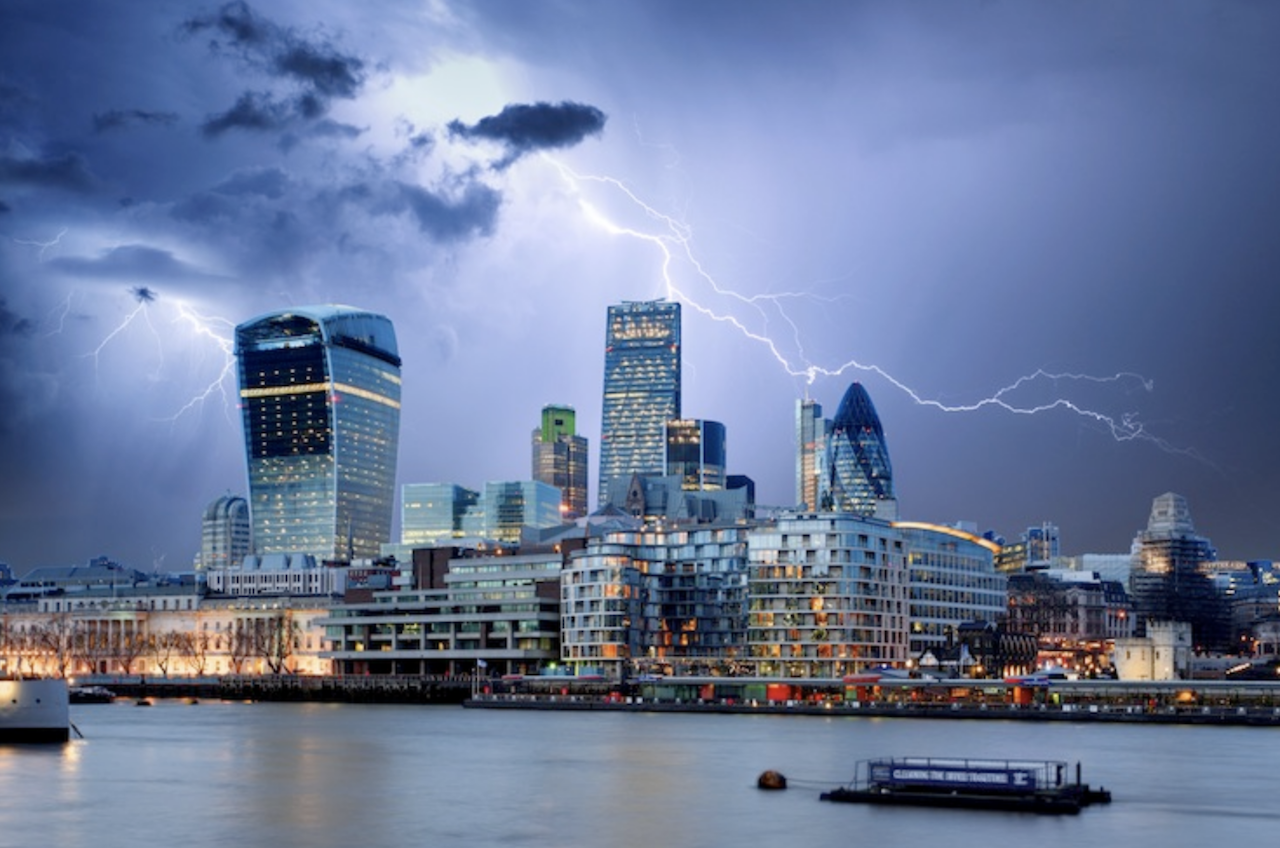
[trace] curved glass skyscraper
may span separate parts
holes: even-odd
[[[390,541],[400,410],[400,364],[394,330],[387,317],[343,306],[303,307],[261,316],[236,327],[236,343],[255,550],[258,554],[296,552],[309,553],[322,560],[341,561],[379,556],[380,544]]]
[[[889,520],[897,520],[897,506],[893,488],[891,465],[880,420],[866,390],[859,382],[849,385],[832,422],[826,454],[828,491],[823,509]]]

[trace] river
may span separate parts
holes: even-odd
[[[157,701],[151,708],[120,700],[112,704],[73,706],[71,718],[84,737],[64,746],[0,746],[0,845],[13,848],[136,845],[245,846],[532,846],[886,846],[1157,846],[1272,845],[1280,826],[1280,729],[789,716],[488,711],[448,706],[352,705]],[[1086,783],[1111,789],[1115,802],[1068,817],[820,803],[819,792],[850,780],[855,760],[876,756],[921,756],[1080,761]],[[756,777],[774,768],[790,779],[786,792],[756,790]]]

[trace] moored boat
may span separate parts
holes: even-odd
[[[111,703],[117,695],[106,687],[94,685],[79,685],[69,687],[69,699],[71,704],[88,704]]]
[[[866,760],[859,762],[853,783],[820,795],[821,800],[852,803],[868,803],[886,805],[923,806],[1030,812],[1045,814],[1076,814],[1090,804],[1111,802],[1111,793],[1104,789],[1092,789],[1080,781],[1080,768],[1077,763],[1074,783],[1069,779],[1066,762],[911,758]]]
[[[67,742],[70,736],[69,695],[66,680],[54,678],[26,678],[0,677],[0,743],[27,742]]]

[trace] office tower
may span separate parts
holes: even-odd
[[[562,492],[562,519],[571,520],[587,514],[588,445],[586,438],[576,435],[576,414],[572,407],[549,405],[543,408],[541,426],[532,432],[532,476],[534,480],[557,487]]]
[[[430,547],[446,544],[453,539],[482,535],[482,528],[468,521],[479,501],[479,493],[451,483],[416,483],[403,485],[401,497],[401,545],[408,547]]]
[[[1130,577],[1130,593],[1136,608],[1139,630],[1150,621],[1191,623],[1193,644],[1197,650],[1224,650],[1230,634],[1223,620],[1224,606],[1205,567],[1216,559],[1216,552],[1209,539],[1196,534],[1186,499],[1174,493],[1166,493],[1154,499],[1146,531],[1136,534],[1132,549],[1133,558]]]
[[[608,308],[604,371],[598,502],[607,501],[611,479],[635,474],[661,477],[665,472],[665,422],[681,417],[681,333],[679,304],[665,301],[625,302]]]
[[[492,481],[485,484],[482,500],[486,538],[514,544],[520,541],[522,527],[544,529],[558,526],[562,523],[561,514],[561,491],[556,487],[537,481]]]
[[[1059,528],[1054,524],[1046,522],[1038,526],[1029,527],[1023,537],[1027,546],[1027,559],[1029,563],[1053,563],[1060,555],[1060,535]]]
[[[797,400],[796,415],[796,502],[803,510],[816,511],[822,508],[824,491],[825,451],[831,423],[822,417],[822,406],[815,401],[807,399]]]
[[[833,511],[892,520],[897,519],[897,506],[893,490],[891,466],[880,420],[867,393],[861,384],[854,382],[846,392],[831,425],[831,432],[826,453],[827,481],[831,488],[829,499]]]
[[[249,507],[245,498],[227,494],[209,504],[204,513],[202,524],[202,543],[200,561],[200,569],[223,568],[239,565],[251,551],[251,529]]]
[[[324,305],[270,313],[243,323],[236,330],[236,353],[239,361],[240,395],[246,447],[254,544],[257,554],[310,553],[323,562],[378,557],[380,544],[389,541],[393,508],[400,407],[400,362],[392,323],[383,316],[343,306]]]
[[[666,430],[666,475],[679,477],[681,488],[687,491],[717,491],[725,488],[726,476],[726,428],[721,422],[689,419],[667,421]]]

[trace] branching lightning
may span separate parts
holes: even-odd
[[[226,319],[204,315],[188,304],[179,300],[161,301],[157,291],[145,286],[134,286],[129,291],[137,305],[101,340],[95,349],[86,355],[94,360],[96,373],[99,359],[104,350],[139,318],[145,322],[156,342],[160,362],[153,374],[153,380],[158,380],[164,364],[164,343],[151,318],[150,309],[156,304],[171,304],[177,313],[171,323],[188,329],[192,337],[209,340],[222,355],[222,363],[216,377],[172,414],[159,420],[174,422],[187,413],[199,408],[216,393],[221,394],[225,409],[230,410],[234,405],[227,386],[227,378],[234,373],[234,343],[231,332],[235,325]]]
[[[40,248],[38,255],[38,260],[43,262],[46,252],[50,249],[58,245],[62,238],[68,232],[68,228],[63,228],[52,240],[45,242],[36,240],[12,238],[12,241],[17,244],[27,246],[32,246]]]
[[[1175,446],[1148,431],[1136,413],[1114,415],[1095,410],[1062,395],[1041,403],[1020,403],[1011,396],[1033,384],[1087,383],[1135,385],[1150,393],[1154,388],[1152,381],[1134,372],[1120,372],[1107,376],[1052,372],[1040,369],[1023,376],[989,396],[969,404],[950,404],[925,396],[878,365],[850,359],[836,366],[823,366],[810,361],[801,342],[802,331],[784,309],[784,301],[799,299],[822,299],[801,291],[747,296],[721,285],[705,268],[692,249],[692,231],[688,224],[650,206],[625,184],[614,177],[579,174],[560,161],[544,156],[574,193],[584,217],[610,234],[629,237],[653,245],[659,253],[662,277],[667,295],[713,320],[730,324],[747,338],[765,346],[789,376],[803,378],[809,386],[819,377],[839,377],[852,370],[875,374],[911,398],[916,404],[948,413],[968,413],[991,407],[1018,415],[1034,415],[1063,409],[1106,430],[1116,441],[1145,441],[1164,451],[1206,461],[1193,450]],[[677,259],[688,263],[697,278],[722,299],[756,310],[763,320],[763,331],[755,331],[734,314],[701,303],[676,281],[672,268]],[[619,195],[656,225],[654,231],[644,231],[618,224],[582,195],[582,185],[590,183],[602,185]],[[789,328],[797,353],[794,359],[786,355],[768,331],[770,315],[764,306],[768,305]]]

